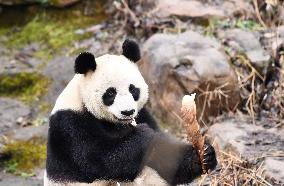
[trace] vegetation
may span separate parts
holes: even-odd
[[[35,56],[41,59],[50,59],[54,53],[59,53],[62,48],[69,46],[74,42],[91,36],[90,33],[80,34],[74,33],[78,29],[83,29],[99,22],[106,17],[102,9],[102,2],[98,1],[96,16],[83,16],[80,9],[78,7],[70,8],[66,11],[62,11],[59,9],[54,9],[46,7],[35,7],[31,10],[24,8],[19,10],[18,14],[15,14],[15,10],[4,14],[3,12],[0,19],[0,39],[2,35],[6,39],[1,39],[8,48],[13,49],[18,49],[32,43],[39,43],[42,47],[35,52]],[[41,1],[43,5],[48,1]],[[65,21],[67,17],[69,21]]]
[[[71,22],[52,22],[54,21],[47,22],[47,19],[45,15],[41,15],[36,17],[22,28],[19,32],[15,33],[12,37],[9,38],[9,44],[12,47],[20,47],[33,42],[40,42],[45,45],[55,50],[59,49],[71,43],[72,41],[80,39],[82,36],[74,34],[75,25],[79,25],[78,20],[71,20]]]
[[[223,20],[215,19],[210,19],[205,29],[204,34],[204,35],[209,36],[213,36],[218,29],[237,28],[244,30],[251,30],[253,31],[260,30],[264,29],[260,24],[252,20],[239,19],[235,20],[227,19]]]
[[[36,73],[21,72],[21,73],[2,75],[0,75],[0,96],[13,97],[18,98],[26,103],[33,103],[31,102],[38,99],[45,94],[47,90],[50,83],[50,80],[44,76],[40,74]]]
[[[32,175],[35,168],[40,167],[44,167],[46,156],[46,146],[45,143],[47,142],[43,139],[38,137],[33,138],[26,141],[14,141],[7,144],[5,146],[2,152],[2,153],[8,157],[8,158],[3,164],[6,171],[12,173],[19,175],[25,176]]]

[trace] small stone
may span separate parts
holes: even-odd
[[[17,120],[23,120],[20,118],[25,118],[29,116],[30,112],[30,108],[22,103],[18,101],[12,99],[6,98],[0,98],[0,133],[1,133],[10,129],[17,127]]]
[[[23,116],[19,117],[16,121],[16,123],[22,127],[27,127],[25,126],[31,125],[31,123],[27,117],[21,117]]]
[[[84,35],[85,34],[85,30],[83,29],[77,29],[75,32],[75,34],[80,35]]]

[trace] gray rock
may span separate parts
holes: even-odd
[[[274,177],[277,180],[282,181],[283,184],[284,182],[284,172],[283,168],[284,166],[284,158],[271,157],[267,157],[265,160],[264,166],[267,174]]]
[[[30,113],[30,108],[22,103],[18,101],[12,99],[6,98],[0,98],[0,133],[1,133],[8,130],[8,129],[13,128],[17,126],[16,122],[19,117],[28,117],[28,116]]]
[[[0,74],[12,74],[22,72],[32,72],[36,70],[43,62],[39,59],[34,56],[34,52],[39,49],[39,44],[35,43],[23,47],[21,50],[10,50],[0,45],[0,59],[1,63],[0,70]]]
[[[220,37],[226,41],[230,47],[237,51],[245,53],[248,58],[254,66],[261,68],[267,67],[269,63],[270,57],[270,55],[263,49],[261,45],[258,37],[252,32],[239,29],[234,29],[232,30],[228,30],[224,32],[219,32],[219,37]]]
[[[214,139],[216,143],[221,149],[234,151],[236,153],[241,155],[245,160],[254,161],[258,158],[264,158],[264,163],[265,173],[279,181],[284,183],[284,172],[283,165],[284,159],[283,155],[279,155],[278,156],[279,152],[284,152],[284,138],[283,131],[276,128],[272,128],[268,129],[263,127],[263,125],[270,121],[257,121],[256,124],[252,124],[248,119],[240,118],[239,117],[218,122],[211,126],[207,134],[209,136]]]
[[[216,123],[209,128],[208,134],[209,136],[214,137],[219,147],[223,148],[222,149],[230,148],[232,149],[229,149],[242,154],[247,154],[246,147],[247,141],[243,140],[249,136],[248,133],[252,133],[260,130],[263,129],[261,126],[257,126],[250,124],[242,124],[246,121],[242,120],[226,120],[219,123]]]
[[[269,51],[271,52],[272,56],[275,56],[276,54],[277,49],[280,45],[284,43],[284,26],[278,26],[276,30],[272,29],[269,29],[265,31],[264,32],[261,36],[261,42],[264,47]],[[283,9],[284,11],[284,8]],[[284,15],[284,12],[283,13]]]
[[[200,119],[206,119],[210,116],[218,114],[219,111],[225,108],[230,110],[238,104],[239,98],[239,93],[236,76],[230,66],[224,54],[221,46],[216,40],[205,37],[197,33],[189,31],[179,35],[157,34],[151,37],[144,45],[143,50],[144,54],[140,66],[141,71],[149,85],[150,93],[150,108],[163,123],[177,124],[179,123],[178,116],[180,112],[181,104],[181,100],[184,95],[195,92],[197,93],[197,113]],[[217,89],[223,91],[226,95],[217,94],[213,95],[212,91]],[[206,104],[204,108],[205,100],[208,104],[209,93],[211,91],[210,101],[211,105]]]
[[[213,17],[218,18],[223,18],[232,16],[239,13],[245,14],[249,17],[254,14],[254,10],[252,6],[248,1],[242,0],[234,0],[226,1],[222,0],[218,1],[214,1],[206,0],[201,2],[197,0],[156,0],[156,6],[152,12],[156,16],[160,17],[179,16],[185,18],[199,18],[208,19]]]
[[[37,0],[0,0],[0,4],[7,5],[18,5],[27,4],[38,3],[41,1]],[[53,6],[58,7],[62,7],[67,6],[79,1],[80,0],[47,0],[48,3]]]
[[[0,186],[33,186],[42,186],[43,184],[43,180],[36,178],[33,177],[29,178],[25,178],[1,172],[0,173]]]
[[[11,130],[6,133],[5,132],[5,136],[9,138],[9,139],[16,140],[25,141],[30,139],[34,137],[39,137],[45,139],[47,139],[48,127],[50,126],[47,124],[39,126],[32,126],[24,127],[16,129]]]
[[[52,83],[47,94],[43,100],[50,104],[53,106],[57,98],[62,91],[75,74],[74,69],[73,70],[75,57],[65,56],[59,56],[54,58],[54,59],[50,61],[43,71],[43,74],[49,78],[52,82]]]

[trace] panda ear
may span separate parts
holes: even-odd
[[[122,46],[123,52],[122,54],[131,61],[134,62],[135,62],[139,61],[141,57],[140,54],[140,50],[138,45],[135,41],[127,39],[126,39],[123,44]]]
[[[77,58],[76,57],[74,69],[75,73],[81,74],[85,74],[89,71],[92,70],[93,72],[96,68],[96,63],[94,55],[88,52],[83,52],[82,54],[81,52]]]

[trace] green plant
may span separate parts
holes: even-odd
[[[2,75],[0,75],[0,96],[13,97],[19,98],[21,100],[27,103],[31,103],[35,100],[37,100],[46,93],[48,87],[51,81],[44,76],[38,73],[34,73],[22,72],[21,73]]]
[[[46,155],[46,141],[43,139],[39,137],[34,137],[34,138],[24,141],[14,141],[7,143],[1,153],[4,154],[10,158],[5,161],[4,162],[4,167],[7,172],[13,173],[18,175],[27,176],[33,175],[33,172],[34,168],[39,167],[43,167],[45,163]]]

